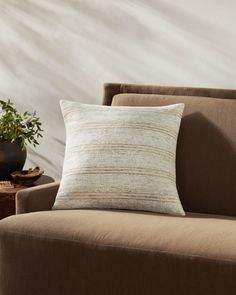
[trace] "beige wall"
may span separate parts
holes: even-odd
[[[137,1],[121,0],[74,1],[70,0],[0,0],[0,98],[12,98],[21,109],[36,109],[41,117],[45,133],[40,147],[36,149],[29,148],[27,165],[40,165],[49,174],[59,179],[61,173],[64,150],[65,132],[58,104],[59,99],[71,99],[89,103],[100,103],[102,94],[102,86],[105,81],[124,82],[169,84],[214,87],[236,88],[236,20],[235,16],[236,1],[232,0],[168,0],[164,1],[154,0]]]

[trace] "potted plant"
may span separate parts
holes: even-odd
[[[36,112],[31,113],[27,111],[22,114],[18,112],[13,103],[9,100],[6,101],[0,100],[0,180],[10,180],[10,174],[15,171],[22,170],[25,163],[27,153],[26,148],[28,143],[36,147],[39,143],[37,138],[42,137],[42,132],[40,119],[36,116]]]

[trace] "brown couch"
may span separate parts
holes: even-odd
[[[50,211],[56,195],[58,184],[50,184],[20,192],[17,196],[17,212],[21,214],[0,221],[0,295],[7,295],[119,295],[146,294],[150,295],[197,294],[220,294],[225,295],[236,294],[236,90],[209,89],[118,84],[105,84],[104,104],[137,106],[150,105],[155,106],[182,102],[186,105],[179,136],[177,151],[177,185],[184,209],[188,212],[186,217],[179,217],[143,212],[88,210],[72,210]]]

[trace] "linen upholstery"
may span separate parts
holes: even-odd
[[[142,210],[181,215],[185,215],[179,199],[175,181],[175,155],[177,138],[184,104],[179,104],[157,108],[147,107],[134,108],[124,107],[111,107],[87,105],[69,101],[62,101],[61,106],[66,125],[67,139],[62,179],[53,209],[100,208]]]
[[[143,86],[141,85],[117,84],[120,92],[125,91],[135,93],[126,93],[114,96],[112,100],[112,105],[121,106],[158,106],[176,103],[185,103],[185,108],[179,134],[178,140],[176,157],[177,163],[176,171],[177,175],[177,185],[181,201],[186,211],[228,215],[236,216],[236,114],[236,90],[190,88],[176,87]],[[106,103],[110,93],[110,86],[113,90],[113,84],[106,86],[104,103]],[[145,93],[153,93],[152,96]],[[216,97],[209,97],[212,95]]]
[[[236,90],[234,89],[207,88],[189,87],[170,86],[156,85],[135,84],[119,83],[105,83],[104,85],[103,104],[108,106],[112,104],[112,100],[114,95],[124,93],[128,93],[151,94],[171,95],[180,96],[194,96],[218,98],[227,99],[236,99]]]
[[[196,214],[189,214],[185,217],[179,217],[157,214],[138,212],[106,211],[89,210],[56,210],[18,215],[3,220],[0,224],[0,283],[0,294],[5,295],[55,295],[75,294],[86,295],[133,295],[153,294],[170,295],[177,294],[188,295],[211,294],[218,295],[235,295],[236,283],[236,235],[235,226],[236,222],[234,218]]]
[[[32,187],[19,191],[16,195],[16,213],[19,214],[33,212],[38,211],[42,211],[51,210],[55,201],[56,195],[58,191],[59,187],[59,182],[52,182],[54,183],[39,185],[41,186]]]

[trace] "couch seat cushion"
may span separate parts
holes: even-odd
[[[0,225],[4,232],[14,234],[37,238],[41,240],[62,240],[66,243],[72,242],[88,244],[95,246],[112,247],[134,249],[144,251],[148,251],[167,252],[174,255],[197,256],[209,259],[236,261],[236,219],[228,217],[200,214],[188,213],[186,217],[182,217],[166,216],[161,214],[138,212],[91,210],[61,210],[53,211],[39,212],[14,216],[3,220]]]
[[[30,213],[10,217],[0,221],[0,295],[53,295],[79,294],[84,295],[144,295],[171,295],[175,294],[188,295],[210,294],[219,295],[234,295],[236,288],[236,218],[191,214],[184,217],[176,217],[151,213],[86,210],[59,211]]]

